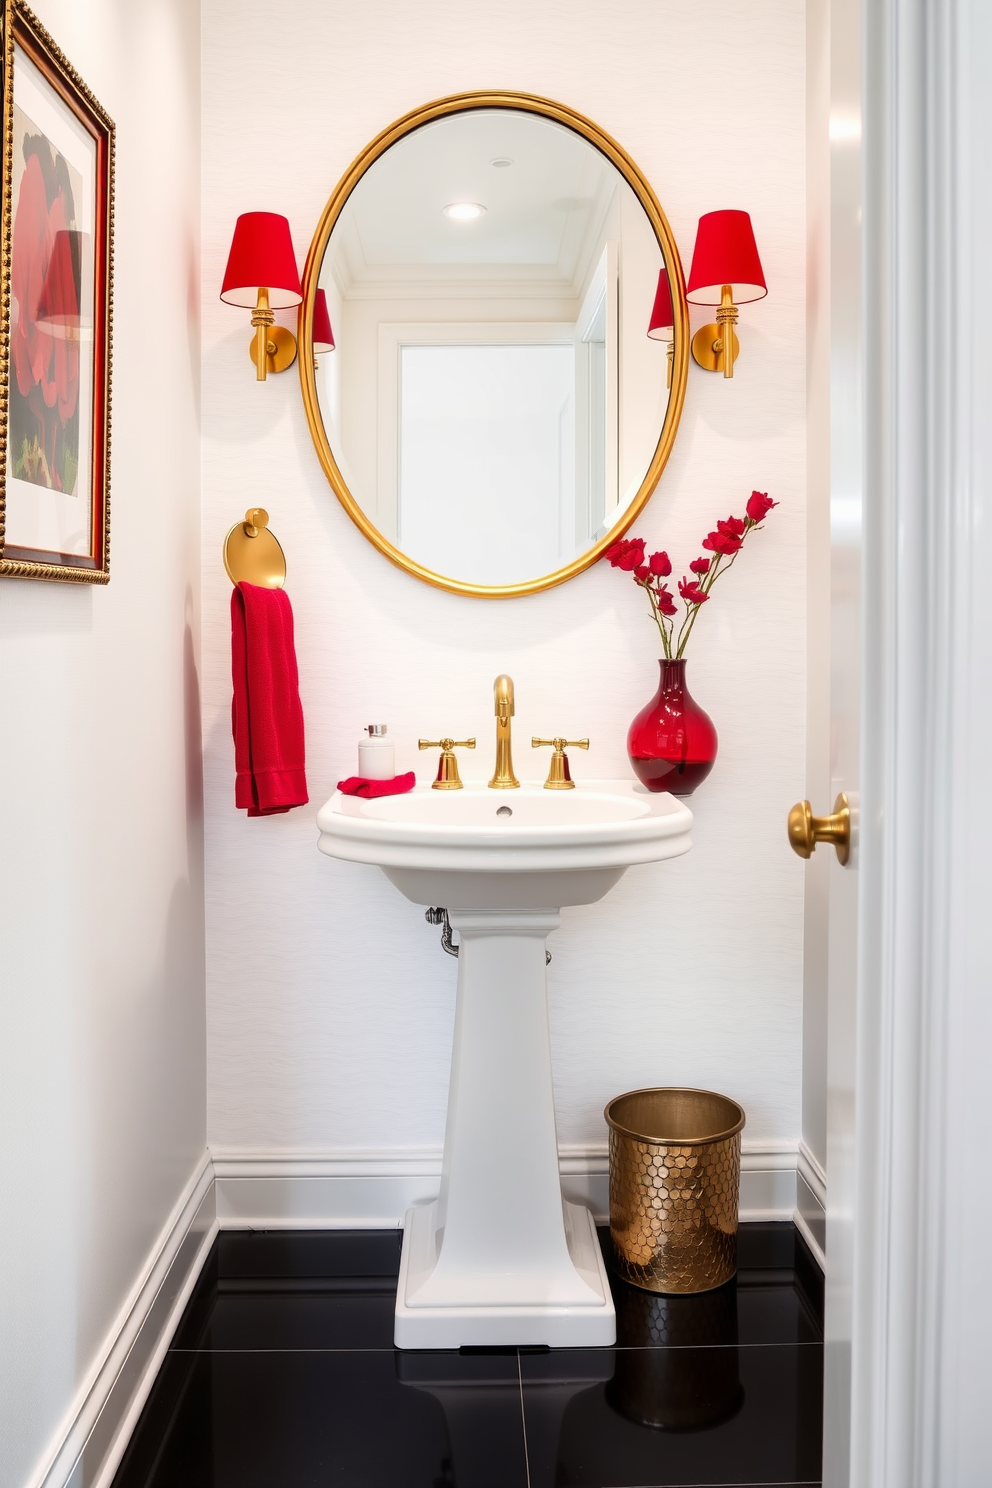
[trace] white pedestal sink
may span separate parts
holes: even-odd
[[[337,858],[376,865],[414,903],[446,907],[460,942],[456,1020],[440,1195],[434,1203],[412,1209],[406,1214],[394,1337],[398,1347],[426,1349],[509,1345],[608,1346],[616,1340],[612,1299],[590,1211],[561,1198],[546,1000],[545,937],[558,926],[561,906],[595,903],[634,865],[681,855],[690,849],[691,812],[671,795],[645,793],[629,781],[584,782],[571,791],[544,791],[539,785],[499,791],[471,785],[460,791],[434,792],[428,787],[371,801],[335,793],[318,814],[319,849]]]

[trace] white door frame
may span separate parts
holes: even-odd
[[[863,0],[864,252],[864,605],[859,980],[857,1026],[850,1483],[856,1488],[984,1488],[992,1478],[987,1395],[989,1305],[987,1249],[992,1228],[992,1195],[985,1130],[992,1045],[992,873],[985,839],[992,816],[992,577],[988,561],[992,503],[992,365],[985,345],[987,260],[992,239],[992,8],[986,0]]]

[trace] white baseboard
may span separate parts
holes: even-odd
[[[826,1174],[811,1150],[801,1140],[797,1153],[797,1192],[795,1222],[822,1270],[826,1270],[825,1253],[826,1211]]]
[[[381,1150],[343,1149],[322,1154],[282,1152],[256,1153],[217,1148],[214,1152],[218,1221],[220,1228],[398,1228],[408,1207],[437,1196],[441,1166],[440,1149]],[[797,1144],[793,1142],[745,1142],[742,1153],[740,1220],[792,1220],[797,1210]],[[608,1169],[606,1143],[559,1148],[564,1197],[588,1205],[601,1223],[608,1217]]]
[[[322,1154],[277,1152],[257,1153],[219,1149],[203,1155],[125,1302],[46,1457],[24,1488],[108,1488],[218,1229],[400,1228],[407,1208],[437,1195],[442,1155],[438,1149],[342,1150]],[[822,1170],[802,1143],[746,1141],[742,1150],[740,1221],[794,1221],[822,1266],[824,1253],[816,1237],[816,1205],[823,1212],[826,1184]],[[608,1217],[608,1164],[605,1143],[559,1149],[564,1196],[589,1206],[600,1223]]]
[[[205,1151],[154,1246],[88,1372],[50,1448],[25,1488],[105,1488],[112,1478],[215,1235],[214,1182],[211,1156]]]

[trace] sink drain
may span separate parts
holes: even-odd
[[[496,815],[499,817],[511,817],[513,813],[511,808],[505,805],[497,808]]]

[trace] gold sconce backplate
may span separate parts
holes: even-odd
[[[296,359],[297,351],[297,341],[292,332],[282,326],[275,325],[268,327],[266,367],[267,373],[275,373],[288,369]],[[252,362],[257,368],[257,337],[252,336],[249,353]]]
[[[253,508],[246,512],[245,520],[236,524],[228,532],[223,548],[225,570],[233,583],[246,582],[260,587],[271,588],[283,588],[286,576],[286,562],[284,553],[278,541],[268,528],[268,514],[263,508]]]
[[[710,323],[697,330],[692,339],[691,348],[693,358],[698,365],[707,371],[716,372],[722,370],[722,348],[720,339],[723,333],[722,329],[717,323]],[[740,353],[740,341],[735,331],[731,331],[732,338],[733,360],[735,363]]]

